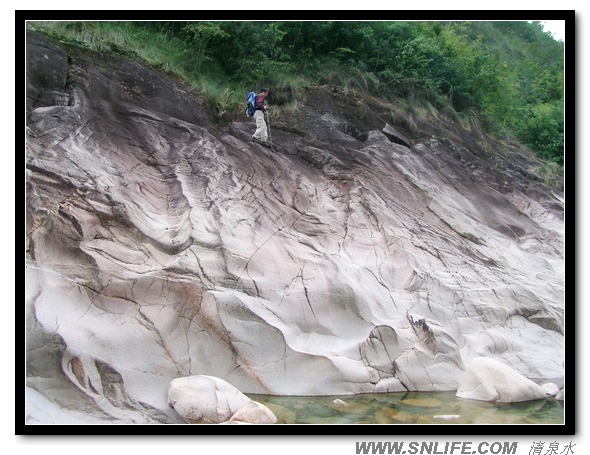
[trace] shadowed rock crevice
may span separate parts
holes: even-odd
[[[345,93],[334,87],[309,87],[294,109],[273,119],[273,151],[249,141],[256,125],[244,115],[225,125],[214,124],[205,100],[179,80],[123,56],[96,54],[29,32],[27,42],[26,269],[28,419],[33,422],[182,423],[166,396],[172,378],[207,374],[225,380],[244,393],[314,395],[456,389],[472,358],[490,357],[509,364],[524,377],[556,379],[563,376],[564,320],[564,196],[534,176],[535,158],[524,148],[463,129],[445,118],[392,120],[394,107],[372,97],[352,107]]]

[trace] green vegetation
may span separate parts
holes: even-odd
[[[102,52],[116,52],[135,55],[155,66],[183,78],[209,97],[219,118],[243,108],[246,91],[264,86],[272,86],[273,104],[280,105],[296,102],[298,93],[308,84],[331,84],[418,106],[426,110],[444,112],[463,124],[479,124],[489,132],[515,137],[548,162],[564,166],[564,45],[545,33],[539,22],[510,21],[471,22],[319,21],[285,21],[114,22],[29,22],[27,26]]]

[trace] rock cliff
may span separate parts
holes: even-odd
[[[194,374],[219,377],[246,393],[317,395],[398,391],[455,390],[471,359],[488,356],[508,364],[530,380],[562,379],[564,352],[564,194],[543,184],[533,171],[539,163],[519,145],[497,141],[463,129],[442,117],[424,121],[392,115],[390,105],[369,97],[351,105],[339,88],[311,87],[295,108],[271,118],[273,151],[249,141],[255,125],[244,114],[225,126],[214,122],[208,104],[189,87],[170,76],[128,58],[95,54],[32,33],[27,36],[26,199],[26,334],[27,418],[29,422],[67,422],[176,423],[182,420],[166,402],[170,380]]]

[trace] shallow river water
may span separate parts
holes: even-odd
[[[475,424],[564,424],[564,403],[553,398],[514,404],[498,404],[456,398],[455,392],[411,392],[407,393],[373,394],[348,396],[276,396],[247,394],[250,398],[267,406],[274,412],[278,419],[278,423],[289,424]]]

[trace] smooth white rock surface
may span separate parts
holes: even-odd
[[[182,418],[191,423],[222,423],[230,420],[251,423],[263,424],[276,422],[276,417],[267,407],[250,399],[230,384],[219,378],[203,375],[196,375],[187,377],[177,378],[171,381],[168,393],[168,402]]]
[[[234,421],[255,424],[273,424],[277,422],[277,418],[269,408],[255,401],[251,401],[242,407],[231,417],[230,421]]]
[[[558,394],[560,390],[558,386],[556,384],[552,383],[542,383],[541,386],[545,392],[547,396],[554,397]]]
[[[511,403],[543,399],[546,398],[545,390],[533,381],[523,376],[511,367],[500,361],[490,358],[479,357],[473,360],[464,376],[460,382],[456,395],[460,398],[502,403]]]

